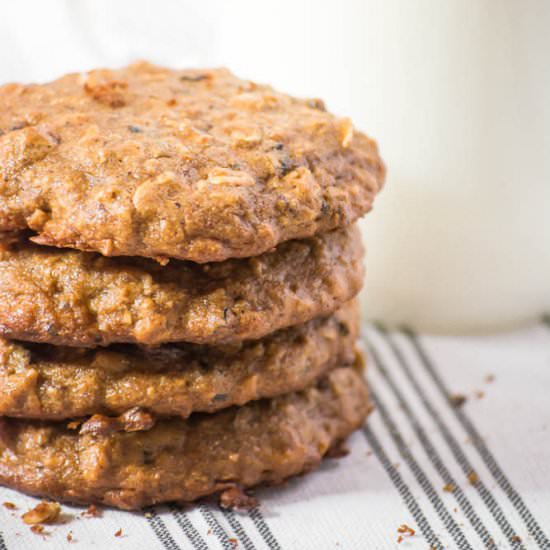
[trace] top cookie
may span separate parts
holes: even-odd
[[[286,240],[305,237],[348,224],[369,210],[382,184],[385,170],[374,141],[354,130],[348,119],[338,119],[325,111],[321,100],[300,100],[275,92],[272,88],[239,79],[224,69],[175,71],[140,62],[120,70],[98,70],[85,74],[72,74],[45,85],[8,84],[0,88],[0,231],[33,229],[38,243],[96,251],[106,255],[130,255],[191,260],[199,263],[257,255]]]

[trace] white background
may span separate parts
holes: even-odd
[[[385,0],[295,1],[70,0],[16,0],[0,4],[0,81],[43,81],[69,71],[80,71],[99,66],[116,66],[140,58],[178,67],[227,65],[240,76],[262,81],[296,95],[323,97],[332,111],[353,117],[356,126],[377,138],[389,169],[387,187],[365,225],[368,248],[368,275],[364,298],[368,314],[388,321],[407,322],[422,330],[457,332],[468,330],[491,330],[532,321],[550,306],[550,2],[544,0]]]

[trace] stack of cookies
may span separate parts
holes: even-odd
[[[354,221],[369,210],[382,184],[385,170],[374,142],[354,130],[349,120],[329,115],[320,100],[299,100],[275,92],[272,88],[237,79],[225,70],[173,71],[140,62],[119,71],[102,70],[67,76],[46,85],[7,85],[0,88],[0,336],[0,483],[29,493],[72,502],[99,502],[129,510],[164,501],[189,501],[211,494],[221,494],[226,505],[238,504],[241,489],[278,482],[311,469],[363,422],[371,407],[354,346],[358,331],[356,295],[363,285],[363,247]]]

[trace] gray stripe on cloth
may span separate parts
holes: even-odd
[[[227,533],[215,516],[211,508],[204,504],[200,504],[198,507],[206,522],[220,542],[224,550],[234,550],[234,545],[229,539],[229,537]]]
[[[405,357],[393,339],[383,326],[378,327],[396,357],[403,372],[421,400],[424,406],[437,425],[439,430],[464,474],[468,476],[474,469],[457,439],[452,435],[451,431],[443,421],[414,375]],[[480,478],[474,486],[486,506],[513,548],[520,549],[524,547],[517,533],[496,499]],[[449,397],[448,403],[455,411],[457,407],[453,405]]]
[[[248,536],[243,526],[236,515],[231,509],[221,508],[221,510],[229,524],[235,533],[237,537],[241,542],[245,550],[255,550],[256,546],[252,542]]]
[[[422,534],[431,548],[439,550],[445,550],[445,548],[437,536],[412,493],[400,474],[390,461],[379,440],[369,425],[363,425],[363,432],[372,450],[402,498],[419,528]]]
[[[454,415],[468,434],[472,443],[495,480],[506,495],[524,522],[529,532],[541,549],[546,550],[550,549],[550,542],[537,521],[519,494],[512,485],[472,422],[462,409],[452,405],[451,394],[443,380],[436,370],[435,366],[420,343],[414,332],[408,329],[403,329],[420,359],[420,361],[440,392],[445,398]],[[475,484],[477,488],[479,482]]]
[[[452,493],[460,507],[480,538],[486,548],[490,548],[494,543],[494,538],[483,523],[481,519],[475,511],[473,506],[443,461],[440,454],[436,449],[417,417],[399,389],[387,367],[382,360],[371,339],[368,343],[369,350],[374,360],[374,364],[383,377],[405,413],[429,459],[441,477],[444,483],[453,487]],[[416,392],[421,401],[423,401],[422,397],[417,390]],[[411,386],[416,390],[415,384]],[[382,336],[388,336],[385,332]],[[400,363],[400,357],[397,358]],[[390,342],[390,347],[393,349]]]
[[[172,507],[171,512],[175,520],[186,536],[195,550],[208,550],[209,547],[204,539],[200,534],[193,524],[187,513],[175,507]]]
[[[281,550],[281,546],[277,540],[274,536],[265,519],[261,511],[258,507],[255,507],[249,511],[249,515],[261,536],[268,546],[270,550]]]
[[[146,511],[146,518],[148,523],[160,542],[166,550],[181,550],[181,548],[171,535],[166,525],[162,519],[157,513],[155,509],[151,508]]]
[[[458,550],[473,550],[473,548],[438,494],[424,471],[420,466],[414,456],[410,448],[406,443],[397,426],[389,414],[385,405],[379,397],[371,381],[370,388],[370,393],[376,408],[386,427],[387,431],[397,447],[401,457],[407,464],[414,476],[416,480],[425,493],[437,514],[454,540]]]

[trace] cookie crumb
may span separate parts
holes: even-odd
[[[10,502],[6,501],[8,502],[4,502],[3,505],[6,509],[11,510],[17,510],[17,506],[14,503]]]
[[[73,536],[72,531],[69,531],[67,534],[66,538],[69,543],[71,543],[75,542]]]
[[[485,381],[487,383],[492,383],[495,379],[495,375],[493,374],[488,374],[487,376],[486,374]]]
[[[45,529],[43,525],[37,524],[36,525],[32,525],[30,528],[31,532],[38,535],[42,535],[44,536],[49,535],[49,534]]]
[[[443,491],[451,493],[454,492],[455,488],[455,485],[452,483],[448,483],[443,486]]]
[[[221,506],[225,508],[251,509],[258,505],[257,499],[248,495],[240,488],[236,487],[232,487],[223,491],[220,495],[219,501]]]
[[[235,538],[228,538],[229,541],[233,546],[235,549],[238,545],[238,540]]]
[[[45,523],[53,523],[58,519],[61,509],[60,505],[55,502],[42,501],[32,509],[23,514],[22,517],[23,521],[28,525],[33,525]]]
[[[476,472],[472,471],[470,471],[470,472],[467,477],[468,477],[468,480],[471,485],[475,485],[479,480],[479,478]]]
[[[121,537],[122,535],[122,528],[120,528],[115,532],[114,536],[117,537]]]
[[[521,537],[517,535],[513,535],[511,538],[511,542],[522,542],[522,541]]]
[[[102,516],[102,512],[96,505],[92,504],[84,511],[80,513],[81,516],[86,517],[100,517]]]
[[[408,524],[403,524],[398,527],[397,532],[404,536],[409,537],[411,537],[415,535],[415,530],[407,525]]]
[[[465,395],[461,394],[453,394],[449,396],[452,405],[457,408],[463,406],[467,399]]]

